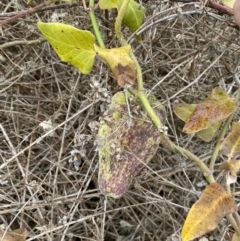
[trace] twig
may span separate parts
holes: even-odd
[[[176,14],[169,15],[160,19],[154,21],[154,19],[150,24],[146,25],[148,26],[142,25],[139,29],[135,34],[138,36],[148,29],[155,25],[160,23],[160,22],[173,20],[186,15],[199,14],[203,14],[203,13],[202,9],[198,10],[190,11],[183,12]],[[207,12],[207,14],[217,19],[221,19],[221,16],[218,15],[214,13]]]
[[[25,204],[26,206],[30,199],[32,199],[34,203],[35,202],[35,198],[34,197],[36,193],[37,192],[33,193],[28,182],[28,178],[27,178],[24,170],[17,157],[16,160],[19,169],[22,175],[24,182],[25,185],[31,196],[31,197]],[[0,128],[9,146],[10,151],[11,149],[12,154],[16,156],[17,154],[16,150],[13,145],[6,132],[2,124],[0,124]],[[19,210],[17,215],[15,215],[13,219],[11,221],[8,226],[11,227],[12,224],[21,212],[21,210]],[[39,216],[43,219],[45,217],[43,217],[41,212],[39,208],[37,208]],[[8,228],[7,228],[2,236],[3,240],[8,230]]]
[[[12,46],[21,45],[30,45],[39,44],[45,41],[46,41],[46,39],[40,38],[41,39],[26,41],[14,41],[10,42],[0,45],[0,49],[3,49],[8,48]]]
[[[41,142],[45,137],[49,136],[52,132],[56,131],[56,130],[64,125],[68,122],[70,121],[89,108],[94,104],[98,102],[98,100],[94,101],[96,102],[90,104],[76,113],[68,119],[63,122],[54,128],[45,133],[44,135],[38,138],[28,146],[17,153],[12,157],[4,162],[0,167],[0,169],[2,169],[10,163],[10,162],[14,160],[19,156],[29,149],[31,147]]]
[[[101,234],[102,232],[102,238],[101,236],[102,240],[104,240],[104,236],[105,224],[106,218],[107,204],[107,196],[105,196],[104,203],[104,210],[103,214],[102,227]]]
[[[63,4],[61,4],[50,6],[44,7],[34,12],[42,12],[52,10],[60,9],[73,8],[77,6],[77,4],[75,3],[71,4],[71,5],[67,3]],[[0,14],[0,20],[3,19],[7,19],[15,16],[16,15],[21,14],[19,13],[27,11],[25,10],[21,10],[23,11],[18,11],[3,13]]]
[[[20,18],[21,17],[22,17],[31,13],[37,12],[38,11],[46,6],[47,6],[59,0],[48,0],[41,4],[36,6],[37,7],[33,7],[20,12],[15,14],[15,15],[7,19],[0,21],[0,31],[2,31],[2,27],[3,25],[16,20]]]
[[[222,13],[226,14],[233,15],[233,10],[227,7],[215,2],[209,1],[208,5],[207,6],[217,10]]]
[[[223,51],[222,52],[213,62],[212,60],[212,62],[197,78],[188,85],[184,87],[179,91],[170,97],[169,100],[173,99],[174,98],[182,92],[189,88],[191,86],[197,83],[207,71],[209,71],[212,67],[213,66],[215,65],[218,60],[219,62],[219,60],[223,55],[225,53],[226,49]]]
[[[231,14],[232,16],[233,12],[232,9],[231,9],[220,4],[216,2],[210,1],[208,1],[207,4],[208,7],[215,9],[222,13],[229,14]],[[190,3],[194,2],[198,2],[200,3],[201,1],[204,2],[203,0],[172,0],[170,1],[177,2]]]

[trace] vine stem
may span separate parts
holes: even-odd
[[[162,129],[163,126],[159,118],[156,114],[154,110],[150,104],[147,98],[145,93],[142,91],[138,93],[137,92],[137,96],[141,102],[148,114],[151,119],[155,125],[159,130]]]
[[[240,235],[240,231],[239,227],[236,222],[236,221],[233,216],[234,215],[231,214],[227,215],[227,219],[228,221],[232,226],[236,232],[239,237]],[[236,212],[235,213],[236,215]]]
[[[122,3],[121,7],[118,9],[118,13],[117,17],[115,21],[115,33],[120,42],[120,43],[122,46],[127,45],[127,42],[124,37],[121,30],[122,22],[123,18],[127,8],[130,1],[131,0],[124,0]]]
[[[175,145],[175,148],[181,153],[189,158],[197,164],[201,170],[205,177],[209,183],[214,183],[215,181],[215,180],[211,171],[204,163],[203,161],[199,159],[199,158],[189,151],[184,148]]]
[[[232,215],[237,224],[237,225],[240,229],[240,218],[238,214],[238,212],[234,212]],[[240,232],[239,233],[240,235]]]
[[[155,125],[159,131],[162,143],[169,149],[173,151],[177,151],[186,156],[197,164],[200,169],[209,183],[214,183],[215,181],[212,172],[204,163],[204,162],[195,155],[189,151],[182,147],[175,145],[161,130],[163,126],[159,118],[150,104],[148,100],[146,95],[143,90],[143,84],[142,71],[138,61],[131,49],[130,56],[134,62],[137,74],[137,81],[138,85],[137,87],[137,91],[130,89],[130,92],[136,94],[134,95],[138,97],[146,111]],[[121,7],[118,11],[118,15],[115,22],[115,33],[121,44],[123,46],[128,44],[123,35],[121,29],[123,17],[128,5],[131,0],[124,0]],[[94,13],[92,10],[94,6],[94,0],[90,0],[90,16],[94,29],[95,33],[101,36],[95,17]],[[239,228],[235,220],[231,214],[227,216],[228,220],[232,225],[239,236]],[[103,44],[99,39],[98,35],[97,36],[98,42]],[[217,148],[216,147],[216,153],[218,153]],[[215,163],[215,159],[212,163],[213,164]],[[220,137],[218,140],[220,141]]]
[[[137,77],[137,85],[138,83],[137,89],[136,96],[141,102],[149,116],[159,131],[163,126],[160,120],[152,107],[149,102],[146,95],[143,90],[143,84],[142,71],[138,61],[131,48],[130,54],[130,58],[131,57],[134,63],[136,69]],[[122,21],[123,18],[128,5],[130,1],[131,0],[124,0],[119,10],[118,11],[118,15],[116,19],[115,26],[115,31],[116,35],[119,40],[121,45],[123,45],[123,46],[128,44],[122,33],[121,29]]]
[[[105,48],[105,45],[97,23],[94,11],[95,4],[94,6],[94,0],[90,0],[89,5],[89,15],[94,31],[96,37],[99,45],[100,47]]]
[[[211,171],[199,158],[189,151],[185,149],[182,147],[177,146],[161,131],[163,126],[161,121],[150,104],[146,95],[143,89],[143,81],[141,68],[136,57],[132,51],[131,49],[130,55],[132,59],[134,62],[137,74],[137,78],[138,84],[137,91],[132,88],[128,90],[133,94],[139,99],[146,111],[158,130],[161,137],[162,143],[163,145],[172,151],[177,151],[186,156],[197,164],[205,176],[209,183],[211,183],[215,182],[214,178]],[[123,35],[121,31],[122,20],[125,12],[130,0],[124,0],[118,12],[118,15],[116,19],[115,26],[115,31],[116,35],[119,40],[121,45],[123,46],[128,44]],[[94,6],[94,1],[90,0],[91,4],[90,5],[92,9]]]

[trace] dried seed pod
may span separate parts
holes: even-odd
[[[98,179],[100,191],[105,195],[117,198],[124,194],[127,190],[133,179],[152,158],[157,151],[160,141],[160,134],[156,127],[149,118],[145,110],[132,111],[140,105],[134,98],[131,103],[132,114],[133,116],[130,127],[128,123],[129,118],[127,110],[126,98],[123,92],[118,92],[113,97],[108,111],[108,115],[105,119],[101,121],[98,134],[99,150],[99,175]],[[151,96],[148,100],[164,124],[165,118],[165,109],[163,106],[155,97]]]

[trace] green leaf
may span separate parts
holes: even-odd
[[[146,9],[142,6],[136,2],[132,0],[130,0],[128,7],[126,10],[125,15],[124,13],[123,24],[124,24],[132,31],[130,32],[135,32],[142,24],[144,16]],[[122,0],[118,2],[118,10],[122,4],[123,1]]]
[[[175,114],[182,120],[185,122],[188,120],[192,113],[195,109],[197,106],[197,104],[190,104],[184,103],[180,103],[175,105],[174,105],[173,109]]]
[[[100,0],[99,3],[99,5],[100,9],[104,10],[108,9],[117,8],[117,6],[118,0]]]
[[[221,123],[217,123],[213,125],[206,129],[200,131],[196,133],[195,133],[198,137],[206,142],[210,142],[214,137],[217,131],[221,125]]]
[[[192,104],[182,103],[178,103],[180,104],[176,104],[173,108],[174,112],[179,118],[185,122],[187,122],[194,110],[196,109],[197,105],[198,104]],[[200,131],[195,133],[199,138],[207,142],[210,142],[213,138],[215,135],[221,124],[222,123],[216,123],[206,129],[204,129]]]
[[[141,6],[140,4],[133,0],[130,0],[129,4],[126,10],[123,20],[123,24],[124,24],[132,31],[130,32],[135,32],[142,24],[144,16],[144,15],[146,11],[145,7]],[[100,0],[99,3],[99,7],[102,9],[109,9],[116,8],[119,10],[123,2],[123,0]]]
[[[88,74],[92,69],[95,56],[95,52],[93,47],[95,39],[91,32],[83,30],[80,30],[72,26],[60,23],[48,23],[38,22],[37,25],[41,32],[51,45],[62,61],[70,64],[74,66],[84,74]]]
[[[73,0],[61,0],[67,2],[70,4],[71,4],[75,1]]]

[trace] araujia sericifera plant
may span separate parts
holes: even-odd
[[[122,22],[133,32],[141,25],[145,9],[133,0],[99,0],[100,9],[118,8],[118,13],[115,24],[115,33],[122,47],[110,49],[105,48],[94,14],[94,0],[89,0],[90,9],[89,13],[95,34],[95,36],[89,31],[79,30],[71,26],[58,23],[52,23],[46,24],[39,22],[38,27],[50,43],[63,61],[70,63],[76,67],[84,74],[90,73],[96,55],[111,68],[120,87],[130,86],[126,95],[121,91],[114,95],[107,114],[101,120],[98,134],[99,148],[99,188],[104,195],[118,198],[126,192],[133,179],[150,160],[156,151],[160,142],[167,148],[175,152],[177,151],[191,159],[199,167],[209,183],[202,196],[191,209],[187,218],[181,234],[183,241],[188,241],[198,237],[216,228],[219,222],[227,215],[228,220],[236,231],[234,241],[240,241],[240,235],[239,218],[234,200],[230,193],[214,180],[212,171],[230,120],[237,108],[237,103],[228,96],[224,91],[216,89],[201,104],[189,105],[182,104],[174,109],[180,118],[186,122],[184,131],[187,133],[196,134],[204,140],[208,141],[212,139],[223,122],[227,121],[216,142],[216,146],[209,167],[200,159],[192,153],[170,141],[163,127],[165,112],[164,108],[154,96],[147,96],[143,88],[143,80],[141,68],[130,46],[125,39],[121,31]],[[231,138],[222,144],[228,147],[226,152],[229,159],[234,158],[231,153],[236,153],[235,148],[240,138]],[[224,170],[231,171],[236,162],[228,160]],[[234,168],[234,173],[239,170],[238,164]],[[138,87],[133,86],[136,78]],[[95,42],[96,36],[99,46]],[[240,136],[235,134],[233,129],[233,136]],[[239,90],[236,98],[239,99]],[[236,4],[234,11],[238,8]],[[129,105],[131,116],[129,113]]]

